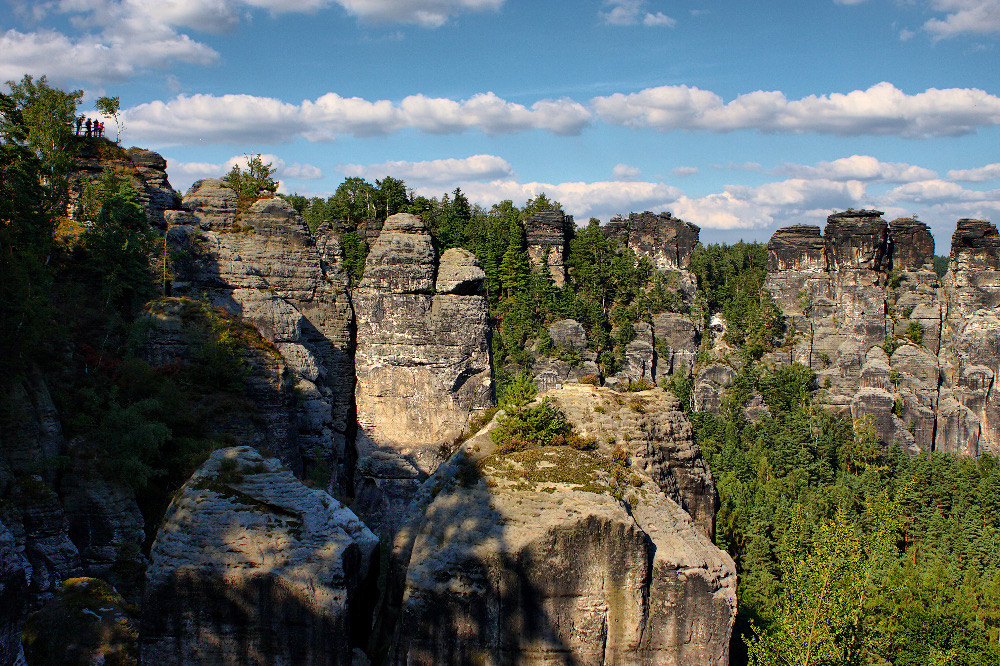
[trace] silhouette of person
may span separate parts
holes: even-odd
[[[97,121],[97,136],[99,137],[103,136],[103,122]]]
[[[85,126],[86,130],[85,135],[87,137],[91,137],[92,135],[92,120],[88,118],[86,121]]]
[[[84,120],[84,116],[79,116],[81,117],[76,118],[76,134],[78,137],[81,133]]]

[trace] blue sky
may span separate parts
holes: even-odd
[[[262,153],[275,163],[284,190],[328,196],[346,176],[399,177],[421,194],[437,195],[460,186],[473,201],[487,206],[507,197],[519,204],[542,190],[582,221],[633,211],[667,210],[701,226],[704,241],[765,240],[779,225],[821,223],[833,210],[876,206],[890,217],[914,214],[932,226],[940,253],[946,253],[958,217],[1000,218],[1000,0],[773,0],[769,3],[636,0],[101,0],[11,1],[0,4],[0,80],[45,74],[53,84],[86,90],[85,111],[101,94],[118,95],[125,110],[123,144],[153,148],[167,157],[172,185],[185,190],[196,178],[220,175],[245,154]]]

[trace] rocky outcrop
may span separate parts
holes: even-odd
[[[524,224],[527,252],[532,265],[540,268],[546,264],[555,285],[560,287],[564,285],[567,277],[565,261],[569,250],[569,242],[572,237],[575,226],[572,216],[565,215],[561,210],[547,210],[535,213],[525,218]]]
[[[166,172],[166,160],[156,152],[132,147],[127,151],[112,142],[102,139],[77,142],[79,150],[73,161],[73,170],[69,177],[69,214],[80,221],[97,214],[93,201],[88,201],[87,190],[107,170],[113,171],[131,184],[151,226],[158,229],[165,228],[165,212],[180,209],[180,198],[170,185]]]
[[[976,455],[981,451],[1000,451],[1000,403],[993,388],[995,375],[1000,371],[1000,319],[994,312],[1000,304],[1000,237],[994,225],[982,220],[960,219],[953,237],[948,273],[941,280],[933,270],[934,243],[927,225],[905,217],[886,224],[878,211],[849,211],[830,216],[823,236],[817,227],[799,225],[777,231],[768,245],[769,271],[766,284],[781,306],[796,334],[784,351],[770,355],[773,362],[799,361],[816,369],[828,403],[872,421],[883,444],[897,443],[908,451],[937,450]]]
[[[614,218],[604,226],[604,232],[607,237],[618,242],[621,246],[631,248],[638,257],[647,257],[655,269],[663,270],[686,271],[690,265],[691,256],[699,237],[699,227],[674,217],[668,212],[656,214],[647,211],[640,214],[631,213],[627,219]]]
[[[666,312],[655,316],[652,323],[657,357],[656,364],[656,381],[675,372],[689,374],[693,371],[701,337],[699,327],[687,316],[676,313]]]
[[[24,663],[20,639],[23,620],[23,614],[27,600],[27,575],[23,561],[18,551],[14,537],[8,529],[0,521],[0,665],[7,666]]]
[[[168,243],[172,249],[174,277],[171,288],[172,295],[204,298],[251,323],[276,346],[288,367],[296,374],[296,391],[303,399],[297,403],[296,455],[283,457],[292,465],[298,457],[305,474],[324,469],[334,470],[334,486],[343,493],[350,493],[355,425],[353,346],[353,312],[338,238],[331,226],[313,236],[298,213],[282,199],[263,198],[241,212],[235,192],[217,178],[196,181],[183,200],[188,212],[169,216]]]
[[[722,400],[725,390],[736,376],[736,371],[728,365],[721,363],[711,363],[700,368],[694,379],[693,395],[692,395],[694,411],[707,411],[715,413],[720,413],[722,405]]]
[[[215,409],[212,400],[206,400],[195,414],[205,432],[228,436],[238,441],[273,452],[300,475],[305,462],[298,436],[299,420],[297,416],[311,400],[319,400],[313,394],[297,388],[302,384],[289,369],[277,346],[262,337],[256,328],[207,303],[179,297],[157,299],[149,304],[146,322],[147,337],[140,354],[159,372],[174,372],[182,366],[201,366],[203,372],[213,372],[205,366],[204,350],[217,345],[219,336],[224,333],[237,347],[231,366],[221,368],[222,372],[235,372],[240,376],[224,378],[231,382],[235,379],[241,398],[230,402],[223,410]]]
[[[405,563],[398,619],[389,661],[396,664],[543,663],[609,664],[616,663],[727,664],[730,635],[736,608],[734,564],[661,488],[651,475],[667,469],[648,457],[650,434],[624,457],[604,441],[592,452],[557,445],[510,453],[494,450],[488,428],[464,443],[462,450],[427,481],[414,505],[414,523],[396,540],[396,553]],[[593,409],[618,395],[606,389],[577,385],[548,393],[583,432],[589,422],[597,432],[617,425],[592,421]],[[675,446],[665,430],[652,449]],[[642,400],[667,400],[649,393],[631,396]],[[637,421],[626,429],[643,429]],[[675,431],[682,442],[687,431]],[[623,440],[627,432],[615,431]]]
[[[552,342],[555,347],[581,351],[587,348],[587,336],[584,328],[580,323],[573,319],[563,319],[555,322],[548,326],[547,331]]]
[[[44,599],[51,595],[62,581],[82,573],[80,556],[77,546],[69,539],[69,525],[58,496],[53,489],[37,476],[23,478],[14,483],[9,492],[9,502],[0,508],[0,518],[14,536],[18,552],[25,562],[29,580],[29,592],[35,599]]]
[[[368,256],[363,277],[355,293],[357,325],[356,373],[357,377],[356,400],[359,429],[356,447],[358,452],[356,509],[375,531],[394,528],[417,485],[441,463],[443,451],[461,435],[474,414],[493,405],[488,308],[481,289],[485,274],[469,252],[458,249],[447,250],[442,256],[438,273],[430,234],[418,216],[397,213],[386,221]]]
[[[323,491],[307,488],[275,459],[265,459],[249,446],[218,450],[185,484],[171,504],[151,550],[143,612],[141,653],[143,664],[349,664],[362,627],[369,621],[374,589],[370,589],[371,564],[378,540],[353,513]]]

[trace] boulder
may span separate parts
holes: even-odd
[[[705,366],[699,370],[695,379],[693,393],[694,411],[709,411],[715,413],[720,413],[724,391],[736,376],[735,370],[728,365],[716,363]]]
[[[464,296],[475,296],[483,293],[483,285],[486,275],[472,252],[463,248],[451,248],[442,253],[435,288],[438,294],[450,294]]]
[[[657,270],[688,271],[694,247],[698,242],[700,229],[695,225],[674,217],[668,212],[657,214],[647,211],[640,214],[631,213],[627,219],[613,218],[604,228],[605,235],[625,247],[632,249],[638,257],[647,257]]]
[[[170,505],[151,550],[142,618],[141,656],[144,664],[350,664],[353,647],[363,639],[374,597],[372,562],[377,553],[377,539],[352,512],[324,491],[306,488],[276,459],[263,457],[250,447],[218,450],[184,485]]]
[[[696,324],[686,316],[676,313],[667,312],[656,315],[653,319],[653,332],[657,354],[656,365],[656,380],[673,373],[681,371],[682,365],[685,373],[690,374],[693,370],[700,342],[700,333]]]
[[[910,218],[897,218],[889,223],[890,253],[892,268],[897,271],[917,271],[925,269],[933,270],[934,240],[929,228],[926,224]]]
[[[353,460],[352,443],[355,433],[353,344],[354,318],[338,235],[329,225],[312,235],[303,219],[287,202],[278,198],[263,198],[240,210],[235,192],[218,179],[196,181],[183,200],[190,216],[173,216],[167,239],[173,254],[171,295],[203,299],[247,320],[276,346],[284,362],[298,377],[297,388],[307,399],[298,403],[298,429],[291,454],[282,458],[307,475],[314,469],[335,471],[333,484],[340,492],[349,493],[352,484]]]

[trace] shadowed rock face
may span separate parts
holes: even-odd
[[[488,309],[481,290],[485,274],[469,251],[456,249],[446,250],[437,269],[430,234],[418,216],[397,213],[386,222],[367,259],[365,272],[353,299],[357,316],[356,399],[359,430],[357,440],[358,459],[355,507],[372,528],[393,530],[418,483],[441,463],[441,451],[461,435],[473,414],[493,405],[492,371],[490,364]]]
[[[547,259],[550,274],[556,286],[562,286],[567,279],[565,262],[569,249],[569,244],[574,228],[573,217],[565,215],[562,211],[549,210],[536,213],[524,219],[526,247],[530,261],[535,267],[541,267]]]
[[[20,639],[23,620],[23,613],[27,600],[27,574],[23,561],[18,553],[14,537],[4,524],[0,522],[0,664],[23,664],[23,658]]]
[[[889,223],[889,234],[892,244],[890,252],[893,270],[918,271],[927,268],[933,269],[934,239],[927,225],[923,223],[910,218],[898,218]]]
[[[390,664],[551,663],[595,664],[632,663],[727,665],[729,641],[736,606],[734,565],[645,470],[657,474],[658,465],[637,449],[630,467],[623,468],[609,457],[609,445],[602,442],[596,451],[579,451],[566,447],[544,447],[516,453],[496,453],[489,435],[489,427],[469,440],[455,456],[426,482],[413,505],[411,527],[401,532],[394,551],[405,573]],[[616,394],[607,389],[576,385],[548,393],[580,429],[618,427],[579,419]],[[627,490],[616,484],[615,469],[625,471]],[[675,443],[666,436],[657,445],[671,450]],[[653,401],[655,390],[632,396]]]
[[[217,178],[195,182],[183,201],[188,211],[169,215],[168,243],[174,256],[171,294],[205,299],[245,319],[276,345],[285,362],[297,377],[296,391],[302,398],[297,404],[295,451],[282,456],[294,469],[310,471],[312,465],[325,465],[336,471],[333,485],[341,492],[350,492],[353,461],[354,413],[353,314],[339,241],[331,227],[312,235],[299,214],[281,198],[260,199],[244,211],[238,211],[236,193]]]
[[[654,214],[647,211],[640,214],[633,213],[625,220],[618,218],[611,220],[604,228],[606,236],[633,250],[637,256],[649,258],[655,268],[662,270],[675,270],[686,271],[690,265],[691,256],[694,248],[698,241],[699,227],[674,217],[669,213]]]
[[[359,638],[359,629],[369,621],[374,592],[369,578],[378,540],[355,515],[325,492],[306,488],[275,459],[265,459],[248,446],[217,451],[188,481],[171,504],[151,550],[144,601],[141,646],[143,664],[350,664],[353,641]]]

